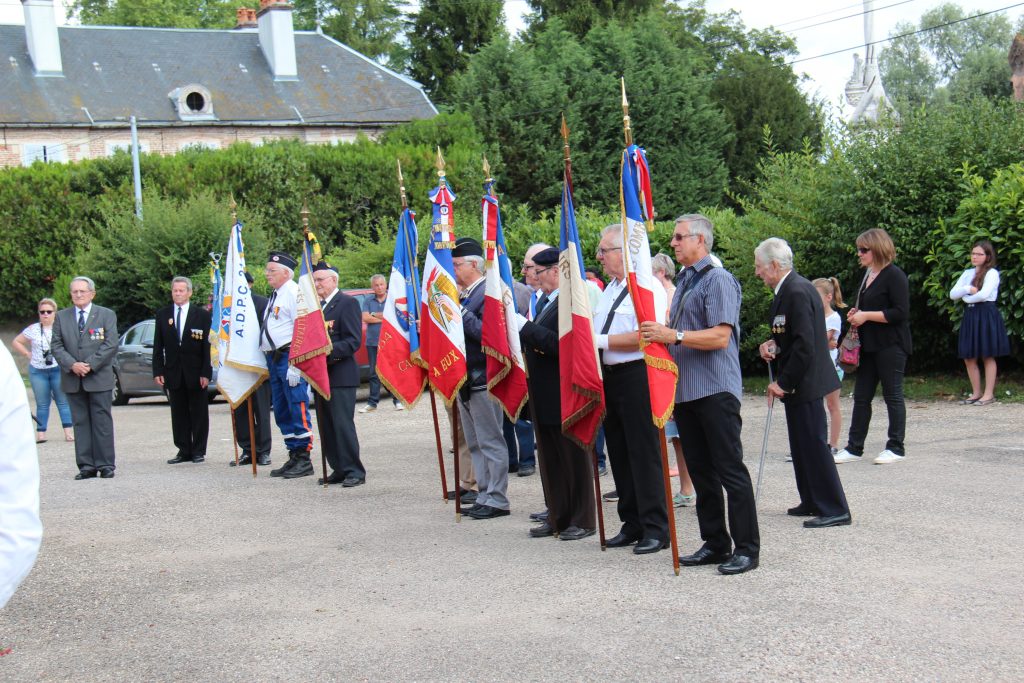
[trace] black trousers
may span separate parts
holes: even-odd
[[[905,455],[906,408],[903,391],[904,377],[907,356],[900,347],[893,346],[874,352],[861,352],[860,364],[856,374],[854,393],[854,404],[846,450],[855,455],[862,455],[872,414],[872,404],[878,383],[880,383],[888,414],[888,439],[885,448],[899,455]]]
[[[603,367],[607,413],[604,422],[607,449],[618,496],[618,513],[622,523],[622,534],[636,538],[649,538],[668,541],[668,525],[659,433],[652,420],[649,388],[644,360]]]
[[[187,459],[206,455],[209,429],[209,402],[207,390],[198,386],[188,388],[182,387],[175,389],[167,388],[167,394],[170,406],[173,441],[178,450],[178,456]]]
[[[93,472],[106,468],[113,470],[115,466],[114,438],[111,407],[112,403],[112,395],[110,390],[96,392],[82,391],[67,393],[73,420],[76,462],[80,472],[86,473]]]
[[[674,412],[684,456],[697,496],[696,510],[702,540],[712,550],[723,553],[731,552],[735,543],[735,554],[758,557],[760,548],[759,533],[753,489],[748,471],[742,459],[740,400],[726,391],[700,399],[676,404]],[[728,496],[728,529],[726,525],[726,501],[723,489]]]
[[[250,397],[253,404],[253,416],[257,441],[255,453],[259,455],[270,455],[272,448],[271,417],[270,413],[271,405],[271,389],[269,381],[264,381]],[[235,431],[237,441],[243,453],[253,454],[252,444],[249,430],[248,409],[246,403],[242,403],[238,408],[234,409]]]
[[[822,399],[784,404],[793,465],[801,506],[815,510],[822,516],[835,516],[850,512],[836,466],[828,444],[826,417]]]
[[[366,471],[360,459],[359,444],[354,422],[354,414],[356,399],[356,387],[331,387],[331,399],[327,402],[317,395],[316,400],[318,415],[322,428],[323,442],[322,447],[329,465],[334,473],[347,477],[365,478]]]
[[[593,467],[591,459],[585,451],[562,434],[561,425],[536,425],[536,435],[541,455],[540,468],[548,506],[548,524],[559,532],[573,526],[585,529],[596,529],[596,503],[593,484]]]

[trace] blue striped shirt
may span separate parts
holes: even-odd
[[[706,267],[712,266],[712,257],[706,256],[685,271],[677,287],[672,301],[670,321],[676,321],[675,328],[681,331],[695,331],[709,329],[722,324],[731,325],[733,332],[725,349],[705,351],[689,348],[681,344],[667,346],[679,369],[679,377],[675,399],[677,403],[695,400],[726,391],[742,399],[742,380],[739,361],[740,309],[742,297],[740,282],[728,271],[719,267],[712,267],[689,291],[680,316],[677,311],[689,280]]]

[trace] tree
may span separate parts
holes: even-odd
[[[976,96],[1003,97],[1012,94],[1006,57],[1013,34],[1013,28],[1009,19],[1001,14],[982,15],[978,12],[967,14],[959,5],[948,3],[923,13],[918,25],[899,23],[891,36],[920,32],[893,40],[880,54],[879,63],[882,79],[891,98],[903,112],[925,103],[942,103],[948,100],[965,101]]]
[[[666,6],[665,0],[526,0],[533,12],[529,19],[531,30],[539,30],[550,20],[557,17],[562,22],[564,27],[579,38],[583,38],[594,26],[603,21],[613,19],[627,23],[633,18],[641,15],[653,9]]]
[[[423,0],[409,32],[411,75],[422,84],[435,101],[445,103],[450,101],[452,77],[466,68],[470,57],[503,31],[503,0]]]
[[[73,17],[85,25],[197,28],[232,28],[235,24],[236,1],[230,0],[74,0],[69,7],[69,17]]]
[[[403,39],[406,28],[406,20],[400,3],[396,0],[294,0],[294,17],[296,29],[311,30],[319,24],[324,33],[383,65],[399,72],[404,71],[408,60],[408,48]]]

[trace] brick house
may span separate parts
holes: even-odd
[[[38,160],[61,162],[108,156],[130,145],[130,117],[136,116],[141,151],[171,154],[190,146],[221,148],[239,140],[259,144],[266,140],[291,139],[330,144],[354,140],[359,133],[373,137],[388,127],[438,113],[419,84],[382,66],[320,32],[293,31],[292,6],[281,0],[260,0],[260,10],[238,9],[238,26],[233,30],[208,30],[113,27],[56,27],[52,0],[22,0],[26,25],[0,25],[0,167],[26,165]]]

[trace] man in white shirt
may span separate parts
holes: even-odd
[[[644,554],[656,552],[668,546],[668,521],[664,493],[664,475],[661,464],[659,434],[653,423],[646,366],[639,344],[638,323],[625,279],[621,225],[610,225],[604,231],[596,254],[610,280],[601,294],[594,317],[598,348],[601,352],[607,413],[603,424],[608,452],[618,495],[618,512],[623,525],[621,531],[607,542],[607,547],[624,547],[637,543],[633,553]],[[661,286],[653,289],[658,322],[663,322],[668,303],[667,295]]]

